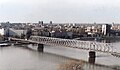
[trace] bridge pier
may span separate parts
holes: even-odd
[[[95,63],[96,53],[95,51],[89,51],[89,63],[93,63],[94,64]]]
[[[40,52],[43,52],[44,50],[44,45],[42,44],[38,44],[38,48],[36,49]]]
[[[95,58],[96,56],[96,52],[94,51],[89,51],[89,57],[91,58]]]

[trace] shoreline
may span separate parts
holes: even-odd
[[[104,37],[86,37],[74,38],[77,40],[89,41],[93,41],[106,43],[110,43],[119,42],[120,40],[120,36],[112,36],[106,37],[108,36]]]

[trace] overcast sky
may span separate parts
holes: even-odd
[[[15,22],[38,22],[39,20],[43,20],[45,22],[53,21],[54,22],[111,22],[109,23],[116,22],[120,22],[120,0],[0,0],[0,22],[6,21]]]

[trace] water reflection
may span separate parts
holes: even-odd
[[[89,63],[90,63],[94,64],[95,62],[95,58],[93,58],[89,57],[89,61],[88,59]]]

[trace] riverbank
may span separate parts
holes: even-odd
[[[120,41],[120,36],[106,36],[102,37],[86,37],[74,38],[77,40],[90,41],[94,41],[107,43],[116,42]]]

